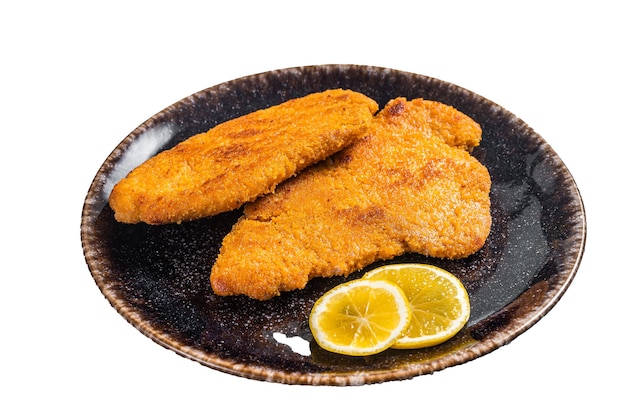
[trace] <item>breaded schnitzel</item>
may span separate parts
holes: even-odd
[[[303,288],[311,278],[347,275],[377,260],[388,259],[407,252],[417,252],[428,256],[454,259],[468,256],[483,247],[490,230],[491,224],[489,191],[491,182],[488,170],[465,150],[478,145],[482,133],[479,125],[463,114],[444,104],[419,99],[408,102],[402,97],[391,101],[374,119],[368,136],[280,185],[275,192],[245,206],[243,215],[225,238],[211,273],[211,284],[216,294],[223,295],[243,294],[256,299],[268,299],[284,291]]]
[[[377,103],[361,93],[338,89],[308,95],[219,124],[207,132],[193,136],[169,150],[159,153],[132,171],[112,189],[109,202],[117,221],[128,223],[163,224],[198,219],[234,209],[266,193],[273,191],[276,185],[308,166],[325,158],[364,136],[378,108]]]

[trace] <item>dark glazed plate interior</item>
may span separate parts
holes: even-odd
[[[542,318],[559,300],[576,273],[584,250],[586,227],[583,205],[575,182],[559,157],[537,133],[505,109],[467,90],[433,78],[384,68],[344,65],[326,65],[279,70],[242,78],[206,89],[184,99],[150,118],[122,141],[101,166],[89,190],[82,214],[81,237],[87,264],[102,293],[122,316],[155,342],[209,367],[248,378],[294,384],[331,385],[354,385],[404,379],[458,365],[488,353],[514,339]],[[222,239],[240,214],[239,210],[194,222],[161,226],[117,224],[107,203],[111,187],[133,167],[156,153],[228,119],[290,99],[330,88],[345,88],[361,92],[375,99],[381,107],[389,100],[399,96],[437,100],[457,108],[479,122],[483,129],[483,141],[473,154],[488,168],[492,177],[492,203],[493,225],[488,241],[479,253],[460,261],[446,261],[410,254],[385,263],[418,262],[435,264],[458,275],[469,291],[472,310],[469,324],[457,336],[440,346],[415,351],[391,350],[365,358],[346,357],[323,351],[312,341],[307,317],[316,298],[346,278],[315,279],[305,288],[262,302],[240,297],[217,297],[211,291],[208,276]]]

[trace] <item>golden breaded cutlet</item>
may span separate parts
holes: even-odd
[[[374,101],[362,94],[348,90],[337,89],[308,95],[219,124],[207,132],[196,135],[165,151],[154,156],[132,171],[113,188],[109,202],[117,221],[128,223],[164,224],[198,219],[234,209],[249,201],[274,190],[276,185],[308,166],[325,158],[364,136],[379,106]]]
[[[243,215],[224,239],[210,277],[213,290],[218,295],[243,295],[262,300],[271,298],[282,292],[302,288],[314,277],[345,276],[373,262],[412,252],[440,258],[462,258],[476,252],[484,245],[491,226],[489,194],[491,183],[488,171],[467,150],[479,144],[482,132],[479,125],[467,116],[444,104],[419,99],[411,101],[400,98],[391,101],[375,118],[368,136],[280,185],[275,192],[245,206]]]

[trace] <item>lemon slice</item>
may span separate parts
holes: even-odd
[[[410,349],[427,347],[442,343],[457,334],[468,321],[470,314],[470,304],[467,292],[460,280],[448,271],[431,265],[419,264],[397,264],[384,266],[372,270],[363,275],[363,280],[377,281],[382,280],[394,283],[402,289],[408,299],[411,310],[411,322],[406,332],[390,347],[400,349]]]
[[[403,292],[397,285],[386,281],[373,281],[355,280],[340,285],[330,290],[317,300],[312,309],[309,319],[310,327],[314,338],[322,348],[332,352],[354,356],[363,356],[378,353],[390,347],[402,335],[409,325],[411,314],[408,301]]]

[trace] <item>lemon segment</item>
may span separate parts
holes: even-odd
[[[327,292],[314,304],[309,318],[309,322],[313,337],[322,348],[332,352],[354,356],[363,356],[378,353],[392,346],[404,333],[410,323],[411,315],[408,301],[402,290],[395,284],[385,281],[371,281],[355,280],[340,285]]]
[[[362,279],[375,282],[384,281],[396,284],[403,290],[409,302],[411,313],[411,318],[409,326],[403,335],[390,347],[400,349],[412,349],[433,346],[444,342],[459,332],[468,321],[470,314],[470,304],[467,292],[460,280],[448,271],[431,265],[419,264],[397,264],[384,266],[365,273]]]

